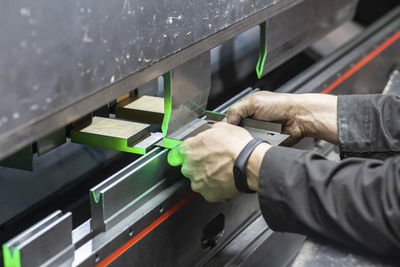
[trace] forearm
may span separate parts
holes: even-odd
[[[271,147],[269,144],[265,143],[260,143],[262,144],[258,145],[250,155],[247,164],[246,169],[247,177],[247,181],[250,189],[254,191],[258,191],[259,185],[259,176],[260,170],[264,157],[266,153]]]
[[[388,159],[384,162],[375,160],[351,159],[345,160],[339,163],[329,161],[316,153],[297,150],[289,148],[274,147],[267,152],[262,164],[260,173],[259,190],[260,205],[267,222],[273,230],[280,231],[302,233],[316,237],[325,238],[356,248],[366,248],[381,255],[397,257],[400,246],[400,179],[399,158]]]
[[[301,128],[306,136],[322,139],[335,144],[338,142],[337,109],[337,97],[332,95],[310,94],[295,95],[291,94],[285,94],[287,106],[288,117],[296,118],[295,120],[299,122]],[[248,184],[251,189],[257,191],[258,189],[258,176],[263,159],[265,154],[271,146],[267,144],[260,144],[252,153],[249,158],[247,165]]]
[[[338,135],[337,112],[337,96],[317,94],[305,94],[301,95],[294,95],[293,100],[295,104],[295,108],[291,109],[294,114],[290,115],[295,118],[301,125],[305,137],[312,137],[324,140],[331,143],[336,144],[338,143]]]

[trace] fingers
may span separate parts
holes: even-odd
[[[192,181],[191,184],[192,191],[201,194],[207,202],[214,203],[219,201],[219,198],[214,194],[209,194],[211,193],[207,191],[205,185],[203,181],[195,182]]]
[[[250,97],[248,97],[231,106],[231,107],[226,115],[227,122],[231,124],[238,125],[241,119],[244,118],[249,117],[253,115],[255,111],[255,106],[252,102]]]
[[[261,91],[255,93],[232,105],[226,116],[227,121],[228,123],[237,125],[242,118],[252,117],[256,119],[268,121],[278,121],[287,119],[287,111],[291,103],[290,99],[286,94],[274,93],[266,91]]]
[[[191,170],[189,169],[187,165],[183,164],[185,165],[182,165],[181,171],[182,175],[191,180],[192,180],[193,175],[191,174]]]
[[[169,152],[167,157],[167,161],[170,165],[175,167],[183,164],[183,156],[180,150],[180,145],[177,146],[171,150]]]
[[[173,166],[177,166],[182,165],[181,170],[182,175],[192,180],[195,175],[193,173],[196,166],[195,162],[191,159],[191,155],[197,151],[198,147],[197,143],[199,142],[197,137],[190,137],[178,146],[169,152],[168,156],[168,160],[169,164]]]
[[[201,193],[201,192],[204,187],[204,183],[203,181],[193,182],[192,180],[191,184],[191,188],[193,192]]]
[[[206,189],[205,185],[203,181],[196,182],[192,181],[191,184],[191,188],[193,192],[196,192],[203,196],[206,201],[212,203],[218,202],[219,200],[214,194],[210,194],[210,193],[206,191]]]
[[[188,153],[190,153],[190,151],[196,150],[198,141],[198,137],[196,135],[195,137],[191,137],[187,139],[183,142],[174,148],[170,150],[167,157],[167,161],[170,165],[175,167],[184,164],[184,162],[187,157]]]

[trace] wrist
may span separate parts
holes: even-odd
[[[337,115],[337,96],[316,94],[305,94],[297,96],[295,102],[295,108],[291,109],[296,113],[292,115],[298,123],[304,137],[312,137],[322,139],[332,143],[337,143],[338,138]]]
[[[261,143],[254,149],[250,155],[246,166],[247,180],[250,189],[254,191],[258,191],[259,181],[259,174],[263,159],[265,154],[271,147],[272,146],[266,143]]]

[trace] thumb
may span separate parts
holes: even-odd
[[[249,117],[253,115],[254,113],[254,104],[253,106],[249,97],[246,98],[236,103],[230,107],[227,114],[226,115],[226,121],[231,124],[237,125],[239,124],[241,119]]]
[[[174,167],[179,166],[183,164],[183,156],[180,150],[180,145],[177,146],[171,150],[169,152],[167,156],[167,161],[169,165],[174,166]]]

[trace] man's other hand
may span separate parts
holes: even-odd
[[[226,119],[228,123],[237,125],[242,118],[249,117],[260,120],[278,122],[282,123],[283,129],[283,133],[291,136],[282,145],[291,146],[295,144],[303,137],[313,137],[322,139],[335,144],[338,142],[337,111],[337,97],[332,95],[312,94],[290,94],[274,93],[266,91],[259,91],[240,101],[233,105],[227,114]]]

